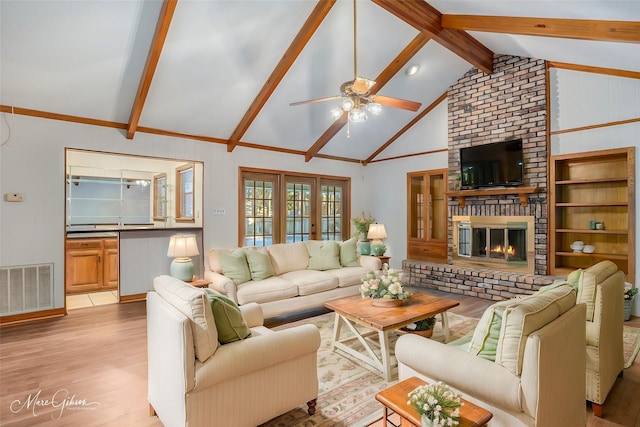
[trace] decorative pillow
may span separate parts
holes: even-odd
[[[219,256],[221,252],[228,253],[232,253],[234,249],[211,249],[208,253],[208,259],[209,269],[217,273],[222,274],[222,268],[220,262],[220,258]]]
[[[246,324],[238,307],[233,301],[208,289],[204,289],[211,305],[211,309],[214,318],[220,344],[225,344],[247,338],[251,336],[251,331]]]
[[[339,256],[340,252],[340,247],[337,241],[305,241],[309,254],[309,264],[308,269],[313,270],[321,270],[319,271],[341,268],[340,260]]]
[[[266,248],[259,248],[251,249],[247,248],[245,252],[252,280],[263,280],[274,275],[274,270],[270,260],[270,258]]]
[[[232,253],[219,252],[219,257],[223,274],[232,280],[237,285],[244,283],[252,279],[251,277],[244,249],[238,248]]]
[[[497,349],[495,362],[506,368],[516,375],[521,375],[522,363],[526,341],[531,333],[543,327],[557,318],[576,304],[576,294],[569,284],[519,300],[512,300],[513,304],[505,307]]]
[[[466,351],[473,354],[495,362],[497,348],[501,330],[504,310],[508,306],[515,302],[512,300],[498,302],[487,308],[484,312],[474,331],[469,347]]]
[[[201,289],[185,283],[173,277],[166,275],[162,275],[153,279],[154,290],[171,305],[183,314],[190,319],[196,358],[202,362],[206,361],[215,352],[218,347],[218,336],[213,316],[211,312],[206,294]]]
[[[596,290],[596,286],[618,270],[617,265],[607,259],[598,263],[582,272],[579,279],[577,301],[577,303],[585,303],[587,311],[586,316],[586,320],[593,321],[593,317],[595,308]]]
[[[276,275],[280,275],[292,271],[307,270],[309,263],[309,254],[307,246],[304,242],[296,242],[294,243],[285,243],[272,245],[267,248],[275,274]]]
[[[351,239],[344,241],[340,243],[340,265],[343,267],[359,267],[360,264],[358,260],[357,249],[357,238],[351,238]]]

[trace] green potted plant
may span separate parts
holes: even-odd
[[[625,290],[624,297],[624,321],[628,321],[630,318],[631,311],[635,297],[638,292],[638,287],[630,287]]]

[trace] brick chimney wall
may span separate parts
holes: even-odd
[[[547,130],[546,63],[542,60],[504,55],[495,55],[492,76],[473,68],[448,90],[448,100],[449,189],[453,189],[460,172],[459,148],[522,138],[523,144],[524,170],[523,185],[541,187],[541,192],[529,195],[528,206],[521,206],[519,195],[479,196],[466,197],[465,207],[461,208],[456,198],[449,198],[449,243],[452,237],[452,216],[463,215],[491,216],[496,215],[530,215],[535,217],[535,275],[517,275],[480,269],[458,268],[452,265],[433,264],[433,269],[412,261],[404,262],[405,272],[409,268],[411,285],[424,286],[496,299],[502,299],[535,290],[535,285],[548,284],[548,278],[535,277],[547,274]],[[426,281],[416,280],[416,274],[426,277]],[[453,280],[442,279],[447,271]],[[449,244],[449,264],[452,258],[451,248]]]

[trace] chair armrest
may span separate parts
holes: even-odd
[[[196,362],[196,380],[197,388],[206,387],[261,370],[279,364],[308,355],[313,355],[315,365],[315,355],[320,345],[320,333],[315,325],[307,324],[227,344],[219,347],[215,354],[204,363]]]
[[[520,400],[520,379],[505,368],[488,360],[432,340],[415,335],[408,334],[400,337],[396,343],[395,352],[399,364],[407,365],[411,370],[430,379],[443,382],[465,394],[510,410],[522,411]]]
[[[211,288],[233,300],[237,305],[238,303],[236,290],[236,286],[231,279],[219,273],[215,272],[211,270],[205,270],[204,274],[204,278],[212,283],[208,286]]]
[[[374,256],[366,255],[359,255],[359,262],[361,266],[371,271],[378,271],[382,269],[382,264],[379,258]]]
[[[252,302],[253,303],[248,303],[239,307],[246,324],[250,328],[264,325],[264,319],[262,310],[259,304]]]

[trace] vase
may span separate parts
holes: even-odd
[[[403,305],[404,301],[403,299],[399,299],[379,298],[372,298],[371,301],[372,306],[381,307],[397,307]]]
[[[630,298],[632,299],[628,299],[624,300],[624,321],[628,321],[630,319],[631,311],[633,304],[634,298]]]
[[[371,245],[369,240],[362,240],[358,241],[358,251],[360,255],[370,255],[371,253]]]
[[[422,414],[421,417],[421,427],[434,427],[435,425],[435,423],[431,420],[424,414]]]

